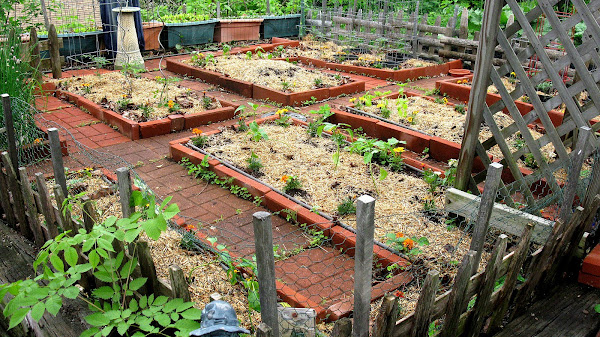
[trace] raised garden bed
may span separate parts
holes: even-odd
[[[146,138],[170,133],[228,119],[233,118],[236,106],[232,104],[170,83],[178,79],[158,77],[154,79],[140,78],[125,75],[119,72],[112,72],[100,75],[88,75],[75,78],[64,79],[56,81],[58,98],[64,98],[85,109],[95,117],[109,124],[118,128],[120,132],[132,139]],[[153,95],[150,99],[149,94]]]
[[[303,68],[292,63],[293,59],[288,61],[258,58],[247,51],[251,57],[240,54],[215,57],[211,54],[197,54],[193,58],[182,61],[167,60],[167,70],[198,78],[212,84],[218,85],[239,94],[250,98],[268,100],[287,106],[299,106],[305,102],[316,101],[338,96],[342,94],[349,94],[364,91],[365,87],[365,81],[354,81],[344,76],[320,73]]]
[[[467,77],[447,79],[438,81],[436,83],[436,88],[438,88],[441,94],[462,101],[468,101],[471,89],[470,82],[473,76],[467,76]],[[519,100],[515,101],[515,104],[523,116],[533,110],[533,105],[523,101],[523,97]],[[562,112],[555,110],[550,110],[548,114],[554,126],[556,127],[562,124],[562,120],[564,116]],[[497,94],[497,90],[491,86],[486,97],[486,104],[491,105],[501,100],[501,96]],[[544,130],[540,120],[538,119],[531,123],[538,126],[542,130]],[[508,109],[504,109],[504,113],[508,113]]]
[[[397,93],[385,95],[381,93],[375,95],[368,93],[363,96],[351,99],[353,103],[352,108],[368,113],[385,121],[389,121],[407,128],[413,129],[432,137],[438,137],[455,144],[459,149],[464,133],[465,114],[467,108],[466,104],[452,104],[445,98],[433,98],[408,92],[401,95]],[[494,114],[494,120],[501,129],[512,124],[514,120],[507,114]],[[482,125],[479,136],[480,141],[484,141],[493,136],[487,125]],[[540,150],[549,159],[554,158],[553,145],[549,144]],[[515,149],[522,144],[522,137],[513,136],[507,140]],[[487,152],[493,158],[503,158],[502,153],[496,145]],[[530,132],[534,139],[541,138],[543,134],[531,128]],[[524,168],[527,163],[520,162]]]
[[[289,196],[297,199],[322,213],[336,214],[349,223],[353,223],[354,215],[343,216],[338,210],[339,205],[350,202],[362,194],[377,195],[376,218],[414,212],[417,220],[405,218],[389,222],[381,221],[376,224],[376,239],[389,242],[389,234],[414,238],[427,233],[430,245],[420,247],[429,267],[435,267],[450,273],[448,260],[451,255],[443,246],[456,246],[455,254],[465,253],[468,248],[461,240],[463,233],[448,231],[444,222],[444,217],[439,215],[429,216],[427,212],[419,213],[425,203],[442,203],[442,194],[431,195],[428,191],[428,184],[415,173],[406,171],[392,171],[390,167],[386,179],[374,181],[369,172],[380,172],[377,164],[369,168],[360,154],[341,151],[337,166],[332,157],[337,151],[336,143],[329,138],[310,137],[302,122],[294,121],[292,126],[284,127],[272,122],[278,117],[272,117],[256,122],[268,138],[256,142],[249,139],[252,135],[236,130],[211,131],[205,135],[205,144],[201,150],[212,155],[206,160],[211,170],[223,177],[234,177],[233,184],[246,187],[252,195],[264,198],[267,208],[274,212],[286,209],[296,210],[298,222],[317,226],[336,243],[345,244],[352,248],[356,238],[352,231],[310,211],[307,207],[292,201]],[[194,139],[187,138],[170,142],[171,157],[175,160],[188,159],[197,165],[205,158],[204,154],[192,145]],[[253,153],[261,162],[263,166],[256,175],[260,181],[251,178],[235,170],[248,171],[247,162]],[[383,261],[394,262],[385,256],[391,253],[377,245],[376,253]],[[289,179],[297,179],[302,183],[300,188],[289,188]],[[402,146],[397,146],[398,150],[392,147],[393,155],[402,155]],[[413,296],[407,295],[406,300],[415,303],[418,292]],[[237,169],[229,168],[230,163]]]
[[[322,68],[353,73],[402,82],[409,80],[414,80],[424,77],[431,77],[446,74],[452,69],[462,69],[462,62],[458,60],[442,64],[433,63],[428,61],[415,59],[403,60],[393,53],[377,52],[362,48],[346,48],[331,42],[324,42],[309,40],[303,40],[297,48],[286,50],[286,56],[297,57],[300,62]]]

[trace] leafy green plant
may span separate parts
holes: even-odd
[[[337,207],[337,212],[339,215],[343,215],[356,214],[356,207],[354,204],[354,199],[349,196],[348,196],[339,203]]]
[[[308,126],[307,131],[310,137],[314,137],[321,134],[321,133],[325,127],[324,122],[330,117],[335,114],[331,111],[331,107],[327,104],[326,104],[322,106],[317,110],[313,110],[309,111],[310,113],[318,116],[313,121],[309,122]]]
[[[144,336],[150,334],[164,334],[168,331],[175,336],[187,336],[189,332],[199,327],[199,323],[195,322],[200,316],[200,310],[193,308],[192,302],[185,302],[181,299],[170,300],[163,296],[148,295],[134,296],[134,292],[140,290],[146,282],[146,278],[136,278],[131,275],[138,264],[137,258],[125,256],[124,251],[116,251],[113,244],[116,240],[122,242],[126,249],[131,248],[133,257],[138,247],[135,243],[142,233],[155,241],[167,227],[167,221],[180,212],[176,204],[169,204],[171,197],[166,198],[162,203],[157,204],[153,195],[145,195],[135,190],[132,195],[132,203],[140,209],[129,218],[119,219],[113,216],[101,223],[96,223],[88,233],[82,228],[77,233],[67,231],[46,242],[34,262],[35,278],[0,285],[0,298],[4,298],[7,292],[14,296],[5,307],[4,315],[10,318],[9,328],[15,327],[30,313],[33,320],[39,320],[45,312],[56,315],[62,306],[65,298],[73,299],[78,298],[88,304],[92,313],[84,318],[92,327],[81,336],[106,336],[113,330],[121,335]],[[91,290],[91,297],[84,296],[76,284],[86,273],[91,273],[102,282],[101,286]]]
[[[151,114],[154,110],[150,103],[145,103],[147,104],[140,105],[139,108],[142,112],[142,116],[147,120],[150,119],[151,115]]]
[[[274,122],[278,125],[283,127],[287,127],[291,125],[292,124],[291,119],[291,117],[285,114],[290,111],[286,108],[282,108],[284,109],[280,109],[275,113],[278,117]]]
[[[281,88],[282,88],[281,90],[285,92],[289,90],[291,86],[290,87],[290,83],[284,80],[282,80],[281,83]]]
[[[248,169],[249,171],[254,173],[258,173],[263,166],[262,162],[261,161],[257,155],[252,150],[250,157],[246,160],[248,164]]]
[[[398,233],[386,233],[386,243],[397,250],[411,256],[417,255],[422,253],[422,250],[417,247],[422,246],[429,245],[429,241],[426,237],[422,237],[416,238],[417,237],[410,238],[399,231]]]
[[[322,84],[323,83],[321,78],[318,77],[314,79],[314,85],[316,88],[320,88]]]
[[[536,86],[536,90],[540,91],[546,94],[550,94],[551,91],[553,87],[553,85],[552,81],[543,81]]]
[[[292,191],[296,191],[301,189],[302,188],[302,184],[300,180],[297,176],[293,175],[284,175],[281,179],[285,184],[283,188],[283,191],[287,193]]]
[[[206,92],[203,92],[202,100],[201,100],[203,108],[206,110],[208,110],[212,107],[213,103],[213,98],[210,98],[212,97],[206,95]]]
[[[229,56],[229,54],[232,48],[231,46],[227,44],[223,44],[222,49],[223,54],[225,57]]]
[[[247,60],[251,60],[253,55],[251,51],[247,51],[245,55],[245,56]]]
[[[455,105],[454,108],[455,111],[461,114],[465,114],[467,109],[467,108],[466,104],[460,103]]]
[[[265,140],[269,139],[267,134],[264,130],[264,129],[260,128],[256,121],[254,121],[249,124],[249,127],[248,134],[250,134],[253,141],[258,142],[263,139]]]

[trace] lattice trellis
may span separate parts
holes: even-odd
[[[486,153],[496,145],[503,155],[501,163],[511,171],[515,181],[501,186],[500,192],[506,203],[514,207],[516,201],[526,204],[526,209],[534,213],[551,204],[559,202],[562,197],[560,171],[570,169],[577,132],[581,127],[590,127],[596,132],[600,127],[600,122],[593,125],[589,121],[599,115],[600,99],[600,56],[597,51],[600,44],[600,27],[597,20],[600,15],[600,0],[592,0],[587,4],[582,0],[571,0],[574,7],[574,15],[560,19],[552,7],[559,1],[553,0],[538,0],[538,6],[525,14],[515,0],[506,0],[486,7],[488,23],[493,23],[496,15],[500,15],[499,8],[508,3],[515,16],[515,22],[504,30],[488,26],[489,50],[493,51],[493,47],[499,46],[505,51],[507,63],[499,67],[480,65],[473,81],[473,91],[479,90],[478,94],[472,93],[463,148],[461,155],[462,165],[459,169],[464,188],[469,184],[471,188],[485,180],[486,170],[470,177],[470,164],[463,161],[472,161],[474,154],[483,160],[486,169],[491,162]],[[558,94],[545,102],[537,95],[536,85],[549,80]],[[575,46],[568,32],[582,21],[587,27],[581,45]],[[531,155],[539,167],[530,174],[523,174],[519,166],[519,158]],[[545,48],[557,42],[564,46],[565,55],[552,63]],[[491,81],[497,89],[502,99],[492,104],[484,104],[486,88]],[[523,66],[534,55],[543,67],[543,71],[529,77]],[[548,32],[541,34],[533,29],[532,24],[543,15],[553,28]],[[533,106],[533,110],[522,116],[515,101],[525,94]],[[562,124],[554,126],[549,112],[564,105],[565,114]],[[477,139],[480,129],[475,121],[483,121],[494,135],[483,142]],[[502,110],[508,111],[514,122],[508,126],[502,128],[495,118]],[[528,126],[539,120],[546,133],[535,140]],[[517,53],[513,49],[511,41],[517,39],[529,41],[529,47]],[[586,148],[586,156],[598,147],[598,139],[592,133]],[[577,71],[574,80],[565,83],[563,75],[566,66]],[[516,78],[516,87],[511,93],[502,81],[505,76]],[[552,147],[556,156],[548,161],[544,158],[541,150],[543,146]],[[541,196],[535,192],[541,178],[551,191]],[[526,145],[516,149],[511,143],[520,134]],[[586,91],[589,99],[581,106],[580,95]],[[484,52],[483,41],[480,52]],[[483,39],[486,32],[482,31]]]

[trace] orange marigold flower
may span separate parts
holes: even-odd
[[[189,232],[190,231],[196,230],[196,227],[193,225],[187,225],[185,228],[185,230]]]
[[[201,135],[203,132],[203,131],[197,128],[194,128],[192,131],[193,134],[197,135]]]
[[[408,238],[402,243],[405,249],[411,250],[414,246],[414,241],[412,239]]]
[[[396,234],[396,238],[399,238],[404,237],[404,234],[401,232],[397,232]]]
[[[288,179],[289,181],[290,176],[286,175],[285,175],[281,177],[281,181],[285,183],[287,183]]]
[[[169,108],[173,108],[175,104],[172,100],[169,100],[167,103]]]
[[[401,291],[398,290],[393,294],[397,297],[404,298],[404,293]]]
[[[34,140],[34,144],[38,144],[42,143],[42,139],[41,138],[37,138]]]

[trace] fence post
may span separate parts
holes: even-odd
[[[35,244],[39,247],[43,246],[45,241],[43,232],[39,220],[33,192],[29,183],[26,170],[24,167],[20,167],[18,171],[19,176],[20,180],[21,190],[26,212],[27,212],[28,222],[30,226],[30,229],[33,234]]]
[[[186,280],[182,269],[177,265],[173,265],[169,267],[169,273],[172,291],[173,291],[173,298],[180,298],[187,302],[191,300],[190,292],[189,291],[188,284]]]
[[[416,4],[413,21],[414,20],[413,24],[412,33],[412,53],[413,57],[417,58],[419,40],[418,39],[419,9],[420,1],[417,1]]]
[[[67,231],[67,230],[71,231],[73,235],[76,234],[77,231],[73,222],[70,211],[67,207],[62,207],[66,199],[62,189],[58,184],[55,184],[53,189],[54,191],[55,197],[57,204],[59,213],[59,217],[63,230]]]
[[[369,315],[370,311],[371,291],[372,268],[374,237],[374,223],[375,199],[367,195],[363,195],[357,199],[357,226],[354,277],[354,314],[353,337],[369,337],[369,332],[370,320]]]
[[[62,189],[63,194],[66,198],[68,196],[68,192],[64,167],[64,164],[62,156],[62,150],[59,136],[57,128],[51,128],[47,130],[50,144],[51,156],[55,181]]]
[[[161,288],[157,277],[155,265],[151,255],[149,245],[148,247],[148,242],[144,241],[138,240],[135,244],[136,253],[141,271],[142,276],[147,278],[147,281],[145,285],[148,292],[148,294],[158,293]],[[133,269],[131,272],[134,273]]]
[[[131,193],[132,195],[131,186],[131,180],[130,171],[127,167],[123,167],[116,170],[117,177],[118,181],[118,187],[123,216],[125,217],[129,217],[135,212],[135,208],[131,202]]]
[[[349,317],[344,317],[336,321],[332,330],[331,337],[350,337],[352,333],[352,321]]]
[[[473,315],[466,329],[465,336],[470,337],[479,336],[483,326],[484,320],[492,305],[490,302],[492,294],[495,288],[498,271],[501,266],[506,251],[508,238],[505,234],[501,234],[498,238],[495,246],[492,252],[491,257],[486,267],[484,277],[479,288],[476,302],[473,308]]]
[[[85,229],[88,233],[92,231],[95,223],[96,223],[95,209],[89,196],[85,196],[82,198],[83,210],[82,208],[83,216],[83,224]],[[117,241],[119,240],[114,240]]]
[[[0,160],[0,202],[2,206],[5,216],[6,214],[6,219],[11,226],[16,227],[17,222],[14,210],[10,202],[8,178],[5,174],[2,168],[3,166]]]
[[[375,323],[372,336],[375,337],[386,337],[390,336],[398,316],[398,306],[399,306],[397,297],[392,294],[386,294],[381,304]]]
[[[48,39],[49,49],[53,78],[57,79],[62,77],[61,62],[59,50],[59,42],[57,33],[54,24],[50,24],[48,28]]]
[[[475,274],[479,265],[486,237],[489,227],[489,222],[493,209],[499,185],[501,181],[501,176],[503,168],[503,165],[496,163],[491,163],[488,168],[486,177],[484,190],[481,197],[477,219],[475,225],[471,243],[470,250],[475,251],[476,253],[472,274]]]
[[[255,246],[257,268],[259,287],[259,294],[261,309],[261,317],[262,321],[272,328],[274,337],[280,337],[279,328],[277,306],[277,296],[275,280],[275,274],[272,230],[271,217],[270,213],[261,211],[253,214],[253,223]]]
[[[571,156],[571,167],[568,173],[567,182],[563,194],[563,202],[560,210],[559,217],[564,223],[567,223],[572,215],[573,202],[576,194],[578,182],[580,181],[581,168],[586,157],[585,155],[588,141],[591,134],[591,128],[586,126],[579,128],[578,136],[575,148]]]
[[[261,322],[258,326],[256,332],[256,337],[273,337],[273,329],[263,322]]]
[[[304,37],[305,33],[306,26],[305,0],[300,0],[300,11],[301,17],[300,15],[300,20],[299,37],[302,38]]]
[[[465,311],[468,299],[466,295],[471,276],[471,272],[473,268],[475,256],[475,251],[469,251],[464,257],[456,275],[452,291],[449,296],[448,302],[446,308],[446,316],[442,330],[439,336],[442,337],[451,337],[456,336],[457,329],[459,325],[460,316]]]
[[[46,225],[50,239],[54,238],[58,235],[57,218],[53,207],[44,176],[41,172],[35,174],[37,190],[40,197],[41,208],[44,215],[46,221]]]
[[[529,252],[529,245],[533,232],[533,226],[530,222],[525,228],[520,241],[515,251],[514,256],[508,268],[505,280],[495,304],[495,309],[490,321],[488,332],[494,331],[501,323],[508,309],[511,298],[518,280],[518,276]]]
[[[3,165],[6,171],[6,179],[12,196],[15,215],[19,224],[19,229],[22,235],[28,238],[32,238],[33,234],[30,229],[28,223],[25,211],[25,206],[22,193],[20,188],[18,179],[12,163],[7,152],[2,152],[1,156]]]
[[[41,84],[42,76],[40,69],[40,62],[41,64],[40,55],[40,48],[36,28],[32,27],[30,30],[30,39],[29,44],[30,60],[30,64],[32,71],[32,78],[35,79],[38,84]]]
[[[412,329],[411,336],[416,337],[428,337],[429,328],[433,306],[435,302],[435,296],[440,284],[439,275],[438,271],[433,269],[428,272],[420,295],[415,310],[415,317],[414,324]]]
[[[492,68],[492,61],[494,56],[501,13],[504,1],[485,1],[483,22],[481,32],[482,36],[480,40],[479,47],[474,68],[474,75],[470,95],[464,135],[459,156],[458,168],[456,173],[455,188],[465,191],[470,183],[473,162],[481,124],[483,117],[483,112],[486,102],[487,92],[487,88],[490,82],[490,75]]]
[[[4,117],[4,122],[6,133],[8,145],[7,150],[11,161],[14,172],[18,171],[19,164],[16,143],[14,123],[13,115],[11,105],[11,97],[7,94],[1,94]]]

